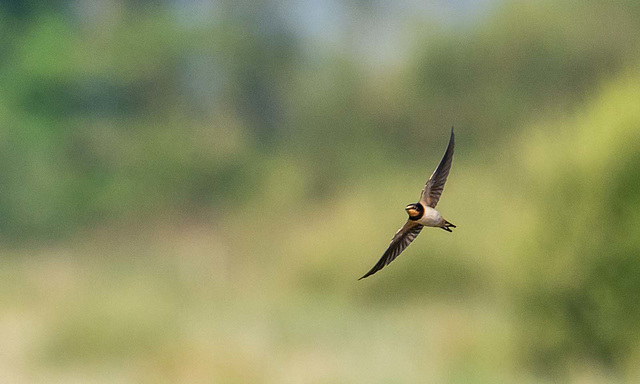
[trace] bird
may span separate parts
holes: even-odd
[[[439,164],[427,181],[421,193],[420,200],[416,203],[408,204],[405,209],[409,217],[405,223],[396,233],[393,237],[388,247],[375,265],[365,275],[357,280],[361,280],[376,273],[397,258],[418,235],[425,226],[430,227],[436,227],[452,233],[451,228],[456,228],[456,226],[443,218],[442,216],[435,208],[440,198],[452,164],[454,149],[454,131],[452,126],[449,142],[442,158]]]

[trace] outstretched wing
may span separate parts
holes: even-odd
[[[454,137],[453,126],[452,128],[449,143],[442,159],[439,164],[426,183],[421,195],[420,201],[425,205],[434,208],[437,204],[442,193],[451,167],[454,150]]]
[[[367,277],[375,273],[390,263],[415,239],[424,226],[414,221],[408,220],[403,226],[403,227],[398,230],[394,236],[390,244],[382,256],[372,269],[359,279],[359,280]]]

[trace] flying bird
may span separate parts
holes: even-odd
[[[444,219],[441,215],[435,208],[440,198],[451,167],[454,150],[454,132],[452,126],[449,142],[445,152],[439,164],[427,181],[422,191],[420,199],[417,203],[407,205],[405,209],[409,217],[406,222],[396,233],[382,256],[372,269],[359,279],[360,280],[372,275],[393,261],[418,235],[423,227],[437,227],[449,232],[452,232],[451,228],[456,228],[456,226]]]

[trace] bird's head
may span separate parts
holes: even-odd
[[[415,204],[410,204],[405,207],[405,209],[408,214],[410,218],[415,220],[421,217],[423,209],[421,209],[422,207],[417,204],[413,203]]]

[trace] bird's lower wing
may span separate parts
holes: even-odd
[[[407,222],[397,231],[388,247],[379,260],[372,269],[359,279],[359,280],[367,277],[375,273],[393,261],[419,234],[423,227],[424,226],[414,221],[407,220]]]

